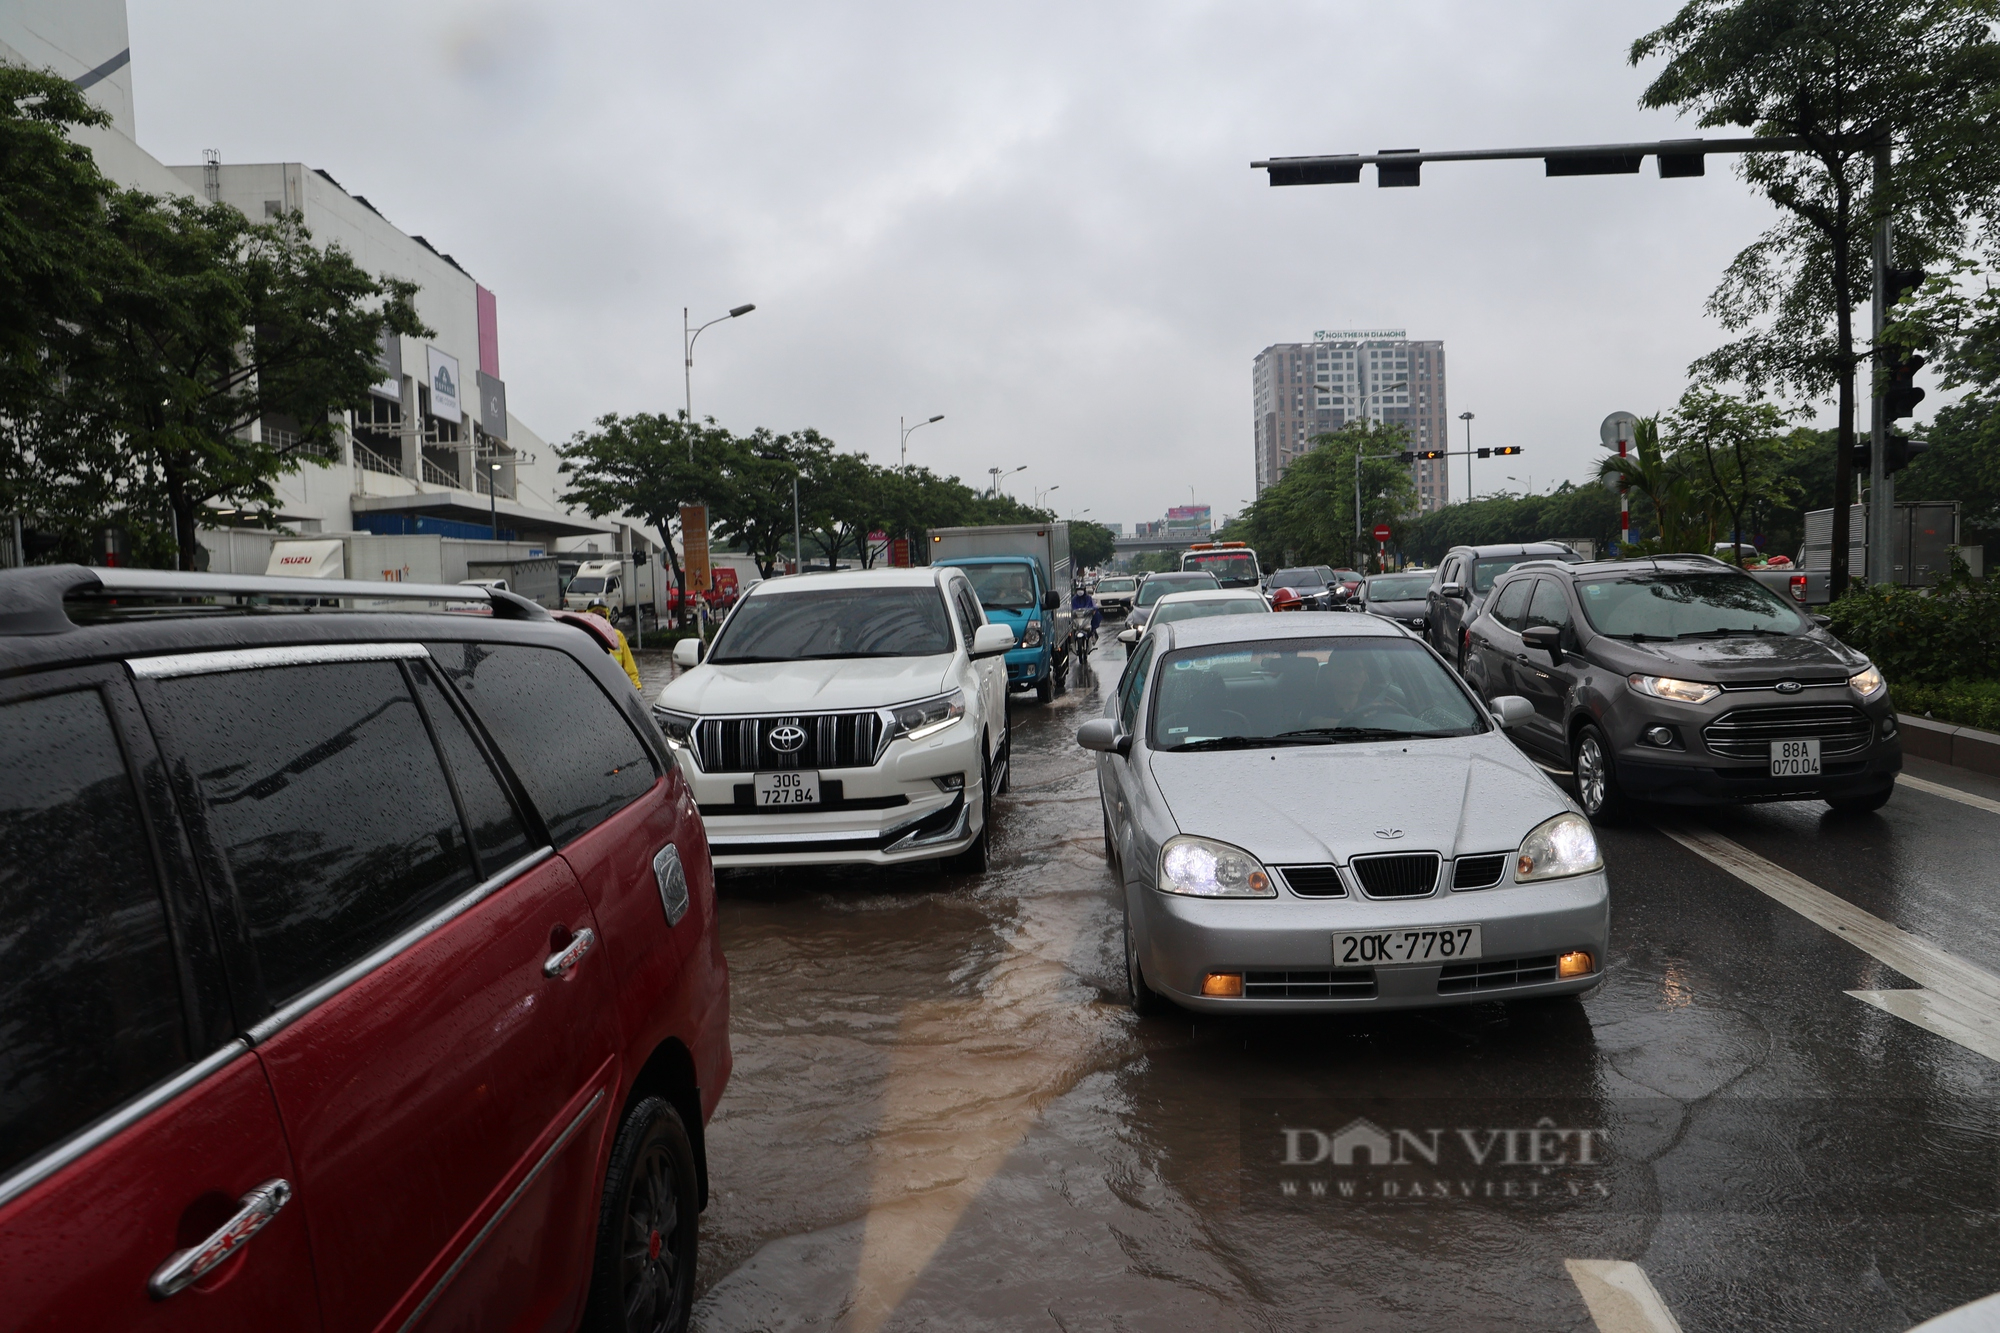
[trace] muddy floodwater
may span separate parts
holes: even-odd
[[[1645,821],[1602,832],[1614,899],[1608,980],[1580,1003],[1483,1003],[1405,1014],[1136,1018],[1125,1005],[1118,892],[1103,856],[1094,759],[1073,744],[1122,667],[1115,647],[1051,706],[1016,696],[1014,787],[996,802],[992,868],[983,876],[945,876],[934,867],[724,874],[718,890],[732,981],[734,1076],[707,1133],[713,1196],[703,1220],[696,1327],[708,1333],[805,1329],[1649,1329],[1898,1329],[2000,1290],[1999,1046],[1896,1013],[1916,984],[1830,919],[1812,920]],[[1907,788],[1880,815],[1841,824],[1815,805],[1702,815],[1689,823],[1954,953],[1975,977],[2000,974],[2000,805],[1990,812]],[[651,689],[667,670],[648,654]]]

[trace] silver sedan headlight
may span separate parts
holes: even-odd
[[[1849,678],[1848,684],[1864,697],[1871,696],[1885,688],[1885,681],[1878,669],[1871,664]]]
[[[1162,849],[1157,885],[1162,892],[1201,897],[1276,897],[1276,890],[1269,872],[1249,852],[1225,843],[1186,834],[1170,838]]]
[[[652,716],[670,741],[682,746],[691,746],[691,731],[699,721],[698,716],[671,711],[656,705],[652,710]]]
[[[1529,833],[1519,848],[1514,878],[1517,884],[1575,876],[1601,870],[1604,864],[1591,823],[1581,814],[1566,811],[1542,823]]]
[[[891,738],[917,740],[934,733],[962,717],[965,710],[964,691],[955,689],[949,693],[897,707],[892,710],[894,722]]]

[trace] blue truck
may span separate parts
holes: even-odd
[[[1071,609],[1072,573],[1067,522],[934,529],[929,535],[930,564],[963,567],[990,621],[1013,627],[1018,647],[1005,654],[1009,689],[1033,689],[1042,703],[1065,691],[1074,648],[1074,618]]]

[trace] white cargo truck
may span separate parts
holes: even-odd
[[[610,610],[613,618],[636,633],[642,610],[651,623],[657,624],[659,591],[665,585],[655,560],[635,560],[630,554],[582,560],[563,594],[563,607],[573,610],[584,610],[601,601]]]

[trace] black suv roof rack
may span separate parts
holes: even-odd
[[[551,620],[543,607],[514,593],[472,584],[456,585],[297,578],[263,575],[213,574],[156,570],[59,565],[0,571],[0,636],[62,633],[77,627],[63,605],[68,600],[138,598],[230,600],[244,607],[270,602],[304,604],[336,611],[325,604],[358,600],[374,604],[395,600],[440,603],[486,603],[494,617],[522,620]]]

